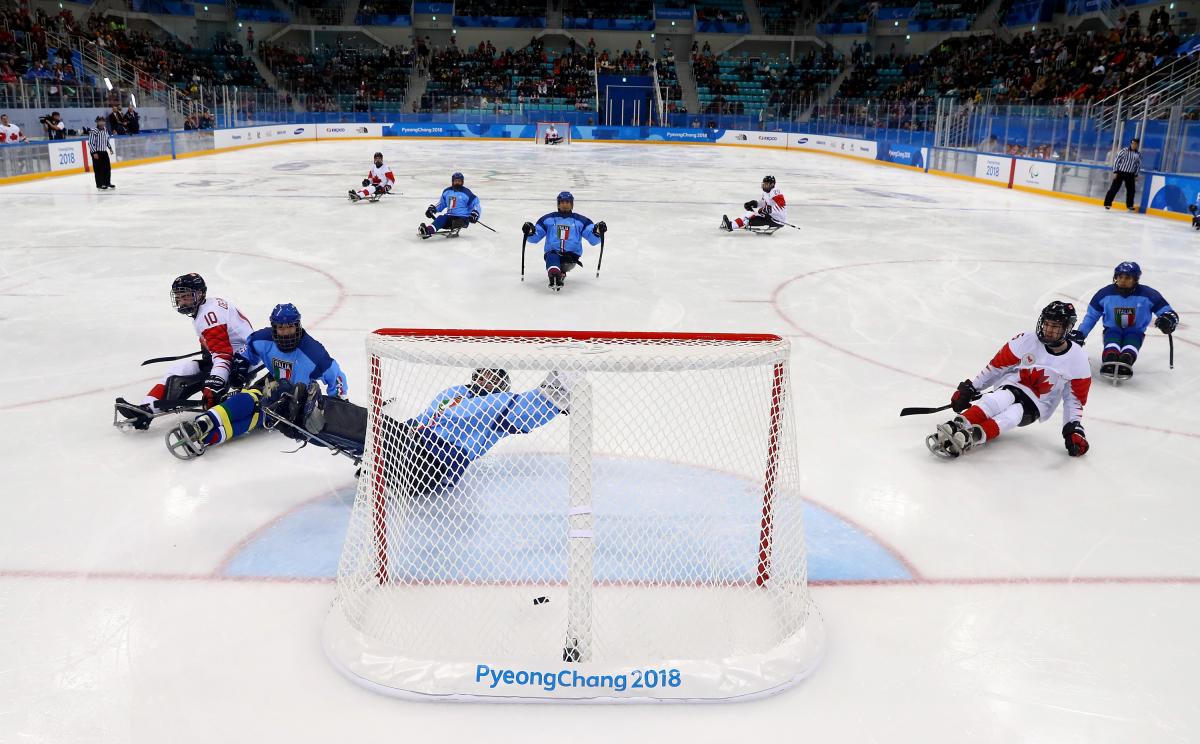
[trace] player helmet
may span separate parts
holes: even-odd
[[[198,273],[189,273],[178,277],[172,281],[170,293],[171,303],[178,313],[194,317],[206,298],[206,283]]]
[[[562,206],[565,202],[571,205],[565,212],[569,212],[573,211],[574,198],[572,193],[568,191],[563,191],[558,194],[556,200],[560,213],[563,212]]]
[[[380,152],[375,152],[373,157],[375,161],[376,165],[382,165],[383,161],[383,154]]]
[[[465,178],[462,172],[456,172],[452,174],[451,179],[452,185],[456,184],[461,185],[465,182]]]
[[[472,372],[471,387],[471,392],[476,395],[480,395],[509,392],[511,386],[508,371],[501,368],[477,368]]]
[[[304,335],[304,331],[301,322],[301,315],[298,309],[291,303],[283,303],[275,306],[270,315],[270,319],[273,341],[278,348],[285,353],[293,351],[298,347]]]
[[[765,175],[762,182],[764,192],[765,191],[768,191],[776,186],[776,181],[775,176],[770,175]]]
[[[1038,320],[1036,335],[1041,342],[1048,345],[1056,345],[1065,340],[1067,333],[1073,329],[1077,320],[1077,314],[1073,304],[1060,301],[1053,301],[1042,310]],[[1046,335],[1044,325],[1048,322],[1056,322],[1061,324],[1062,328],[1058,335],[1052,338]]]
[[[1113,277],[1114,283],[1121,274],[1132,276],[1133,280],[1133,284],[1128,288],[1122,288],[1118,286],[1118,293],[1123,296],[1127,296],[1131,294],[1137,286],[1140,280],[1141,271],[1140,266],[1135,262],[1127,261],[1119,264],[1115,267]]]

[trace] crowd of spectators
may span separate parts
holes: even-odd
[[[52,16],[38,8],[31,14],[23,8],[8,4],[0,6],[0,84],[15,85],[20,82],[45,84],[54,87],[79,83],[81,71],[76,70],[69,54],[58,55],[56,50],[47,46],[46,31],[65,33],[78,27],[71,10],[64,10]]]
[[[1180,41],[1161,14],[1152,32],[1133,23],[1110,31],[1065,32],[1055,29],[1024,33],[1010,42],[991,36],[948,38],[926,55],[897,55],[893,50],[885,55],[873,55],[868,51],[856,53],[855,69],[837,92],[840,98],[882,98],[886,100],[932,100],[940,96],[998,103],[1035,103],[1044,104],[1099,100],[1152,73],[1156,68],[1174,59]]]
[[[454,14],[460,16],[497,16],[520,17],[544,17],[546,13],[546,3],[535,0],[456,0]]]
[[[498,111],[512,105],[545,102],[582,110],[591,109],[595,95],[593,72],[598,63],[594,40],[585,48],[572,43],[561,53],[547,52],[542,41],[534,37],[522,50],[507,49],[500,53],[489,40],[464,50],[453,44],[432,53],[429,62],[429,82],[420,107],[425,111],[449,110],[453,108],[494,108]],[[632,70],[644,57],[631,55],[623,60],[621,55],[610,55],[605,51],[606,63],[611,65],[628,64]]]
[[[649,0],[565,0],[563,11],[564,17],[595,19],[617,19],[650,20],[653,16],[653,2]]]
[[[335,45],[324,45],[316,51],[295,49],[266,43],[260,44],[259,54],[289,94],[285,103],[290,107],[293,95],[302,96],[309,111],[369,111],[375,108],[374,103],[385,101],[398,102],[404,98],[413,61],[413,51],[404,46],[373,49],[346,48],[340,39]]]
[[[707,44],[703,50],[693,50],[691,59],[704,113],[741,114],[767,112],[772,116],[787,118],[798,115],[839,72],[844,63],[842,56],[831,47],[790,58],[782,56],[778,58],[744,56],[732,58],[713,55]]]

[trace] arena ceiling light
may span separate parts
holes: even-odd
[[[109,78],[105,77],[104,82],[108,91],[112,91],[113,90],[113,86]]]

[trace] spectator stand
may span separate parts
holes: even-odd
[[[369,49],[347,48],[341,45],[323,46],[316,51],[293,49],[277,44],[262,43],[260,47],[260,57],[277,78],[281,87],[287,91],[282,102],[289,109],[298,104],[308,111],[325,112],[365,112],[398,113],[402,110],[413,62],[413,51],[403,46]],[[266,101],[277,106],[280,102],[277,96]]]
[[[653,0],[565,0],[563,8],[563,26],[567,29],[629,31],[653,31],[656,27]]]
[[[546,28],[546,3],[533,0],[457,0],[454,4],[454,25],[461,27],[528,28]]]

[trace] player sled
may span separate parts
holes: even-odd
[[[458,238],[460,231],[464,228],[461,226],[448,227],[432,232],[428,232],[423,222],[418,229],[418,234],[421,239],[426,240],[436,235],[441,235],[446,238]]]
[[[1099,376],[1111,381],[1114,386],[1118,386],[1122,383],[1132,378],[1133,374],[1131,365],[1117,361],[1102,363],[1100,367]]]
[[[161,410],[151,413],[137,405],[130,403],[122,398],[117,398],[114,404],[113,426],[121,430],[128,430],[132,429],[143,430],[148,429],[152,421],[161,417],[177,413],[197,413],[205,411],[201,400],[162,400],[158,402],[158,406]]]
[[[770,224],[751,224],[739,229],[759,235],[771,235],[783,227],[783,224],[773,222]],[[726,215],[722,215],[722,219],[719,228],[728,232],[734,232],[735,230],[732,223]]]

